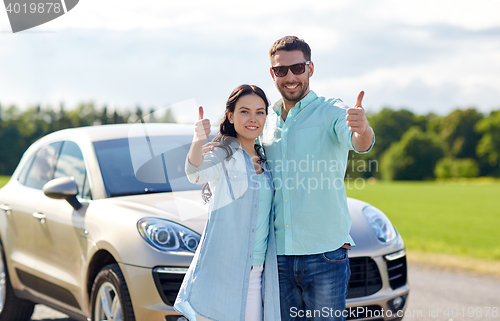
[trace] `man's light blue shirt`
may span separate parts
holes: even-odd
[[[344,180],[349,150],[355,150],[352,144],[352,133],[346,123],[346,112],[348,107],[339,99],[324,99],[311,91],[290,110],[285,121],[281,118],[282,100],[278,101],[273,108],[275,112],[268,116],[265,129],[261,139],[272,174],[275,188],[275,230],[278,255],[306,255],[322,253],[338,249],[345,243],[355,245],[350,235],[351,219],[348,209]],[[367,152],[372,148],[375,138],[372,143]]]

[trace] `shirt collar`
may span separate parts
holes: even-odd
[[[302,108],[302,109],[306,107],[317,98],[317,96],[314,91],[310,90],[308,94],[298,102],[295,105],[292,109],[297,107],[298,108]],[[280,115],[281,117],[281,112],[283,105],[283,99],[281,99],[275,103],[273,107],[273,109],[279,117]]]

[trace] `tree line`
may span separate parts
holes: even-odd
[[[439,178],[454,178],[488,176],[493,177],[500,177],[500,110],[493,111],[486,115],[479,112],[476,108],[458,109],[445,116],[441,116],[431,113],[424,115],[418,115],[406,109],[394,110],[387,107],[378,112],[367,116],[376,136],[376,143],[369,154],[350,154],[347,175],[354,177],[372,177],[390,180],[425,180]]]
[[[4,106],[0,103],[0,175],[11,175],[15,169],[24,152],[33,142],[49,133],[62,129],[85,126],[129,123],[133,123],[147,115],[141,106],[136,106],[134,113],[128,110],[122,111],[116,107],[112,112],[107,106],[99,107],[93,102],[79,103],[74,109],[66,110],[64,103],[55,108],[51,106],[33,106],[25,110],[21,110],[18,106],[14,105]],[[154,108],[150,108],[148,113],[147,122],[176,122],[171,110],[167,109],[165,113],[160,117],[154,118],[156,114]]]
[[[439,178],[477,177],[481,176],[500,177],[500,110],[493,111],[486,115],[473,108],[464,110],[458,109],[445,116],[433,114],[419,115],[405,109],[396,110],[384,107],[381,111],[367,115],[376,136],[376,143],[371,152],[366,154],[350,153],[346,174],[353,178],[360,177],[367,178],[372,177],[390,180],[423,180]],[[35,141],[47,134],[60,129],[94,125],[132,123],[146,116],[141,106],[136,106],[135,112],[127,110],[121,111],[116,107],[112,112],[105,106],[99,107],[90,101],[67,111],[63,103],[56,108],[37,105],[23,111],[15,105],[5,106],[0,105],[0,175],[11,175],[25,150]],[[176,122],[171,110],[167,109],[163,115],[155,118],[155,110],[150,108],[146,122]]]

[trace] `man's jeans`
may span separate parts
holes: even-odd
[[[342,247],[337,250],[320,254],[300,256],[292,256],[278,255],[278,262],[280,294],[281,315],[282,321],[305,321],[308,317],[312,320],[345,320],[345,302],[347,294],[347,288],[350,272],[347,250]]]

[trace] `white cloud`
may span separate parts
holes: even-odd
[[[377,4],[372,7],[371,13],[376,19],[397,21],[408,24],[413,25],[423,26],[431,24],[449,24],[457,26],[461,26],[475,30],[494,27],[499,25],[498,14],[500,11],[500,1],[496,0],[489,0],[473,1],[463,0],[459,1],[453,0],[420,0],[416,1],[396,0],[384,0],[382,1],[372,1]]]

